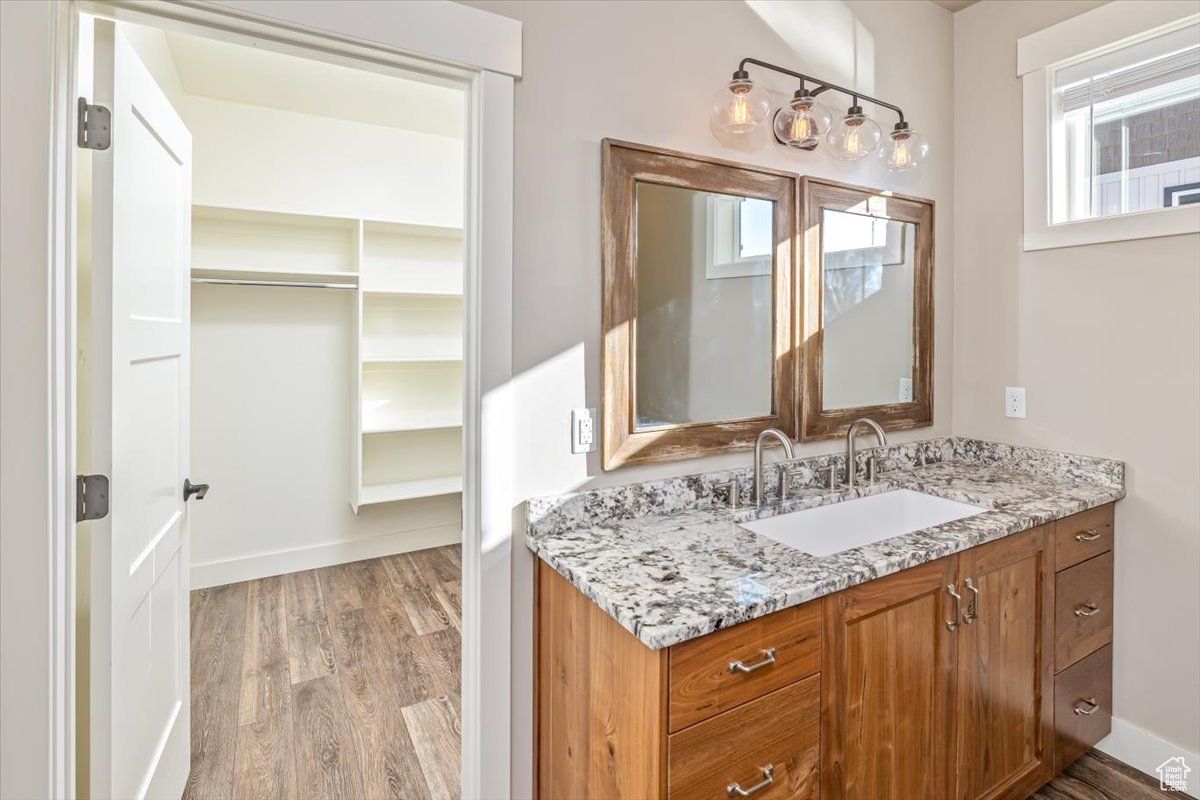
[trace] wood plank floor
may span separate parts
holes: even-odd
[[[1028,800],[1151,800],[1155,798],[1162,800],[1164,794],[1160,789],[1158,781],[1099,751],[1093,749],[1068,767],[1059,775],[1032,795]]]
[[[264,798],[455,800],[460,796],[461,550],[456,545],[200,590],[191,593],[192,765],[185,798],[197,800]]]

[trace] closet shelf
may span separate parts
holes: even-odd
[[[375,288],[364,286],[363,291],[364,295],[401,297],[418,299],[425,298],[462,298],[463,294],[461,290],[434,291],[417,289],[395,289]]]
[[[345,282],[358,283],[358,272],[340,271],[319,271],[257,268],[192,267],[191,278],[247,280],[253,279],[280,280]]]
[[[461,476],[447,476],[385,484],[363,485],[361,492],[360,505],[366,505],[458,493],[462,491],[463,480]]]
[[[456,410],[452,412],[416,415],[405,417],[373,420],[364,417],[362,425],[362,431],[364,435],[457,428],[462,428],[462,413]]]
[[[455,356],[431,355],[427,356],[368,356],[363,358],[363,365],[365,370],[385,370],[389,367],[400,365],[419,364],[434,365],[443,364],[451,366],[461,365],[463,359],[461,355]]]

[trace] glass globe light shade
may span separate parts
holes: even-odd
[[[898,172],[914,169],[925,160],[929,152],[929,143],[924,136],[908,128],[907,123],[898,123],[877,153],[880,162],[890,171]]]
[[[800,90],[790,102],[776,113],[774,120],[774,128],[777,138],[787,146],[809,150],[814,149],[831,126],[832,118],[830,111],[807,92]]]
[[[728,84],[720,89],[715,96],[713,106],[713,120],[722,131],[732,134],[744,134],[756,128],[766,117],[770,110],[770,101],[766,91],[752,82],[746,72],[739,70]]]
[[[826,138],[827,143],[833,148],[833,154],[840,159],[853,160],[865,157],[877,148],[882,137],[881,131],[877,123],[864,115],[860,107],[854,106],[849,109],[846,115],[832,125]]]

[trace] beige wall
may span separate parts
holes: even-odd
[[[746,453],[602,473],[597,455],[570,455],[569,409],[600,404],[600,140],[609,137],[894,189],[938,201],[935,427],[891,437],[896,442],[949,433],[951,419],[952,237],[952,14],[928,2],[840,2],[768,3],[726,2],[536,2],[475,0],[470,4],[523,22],[523,77],[515,86],[514,361],[518,447],[514,494],[527,497],[750,463]],[[790,152],[774,144],[764,128],[743,142],[721,142],[709,127],[712,96],[746,55],[787,65],[896,101],[933,143],[930,164],[913,175],[890,175],[872,163],[847,164],[833,160],[824,152]],[[518,680],[529,675],[532,558],[518,536],[513,549],[513,676]],[[520,797],[528,782],[530,729],[531,689],[528,683],[513,686],[514,793]],[[793,93],[796,84],[758,71],[777,103]],[[839,442],[802,446],[803,453],[830,452]]]
[[[955,186],[954,431],[960,434],[1126,460],[1128,497],[1118,504],[1115,645],[1115,715],[1194,753],[1200,750],[1200,595],[1196,570],[1200,562],[1200,380],[1200,236],[1192,235],[1024,253],[1021,249],[1022,201],[1021,90],[1015,67],[1016,39],[1101,4],[1090,2],[1021,2],[986,0],[955,16]],[[1004,418],[1003,390],[1006,385],[1027,387],[1028,417],[1024,421]]]

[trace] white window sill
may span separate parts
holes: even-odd
[[[1030,251],[1187,234],[1200,234],[1200,204],[1182,206],[1050,225],[1034,226],[1027,225],[1023,241],[1023,250]]]

